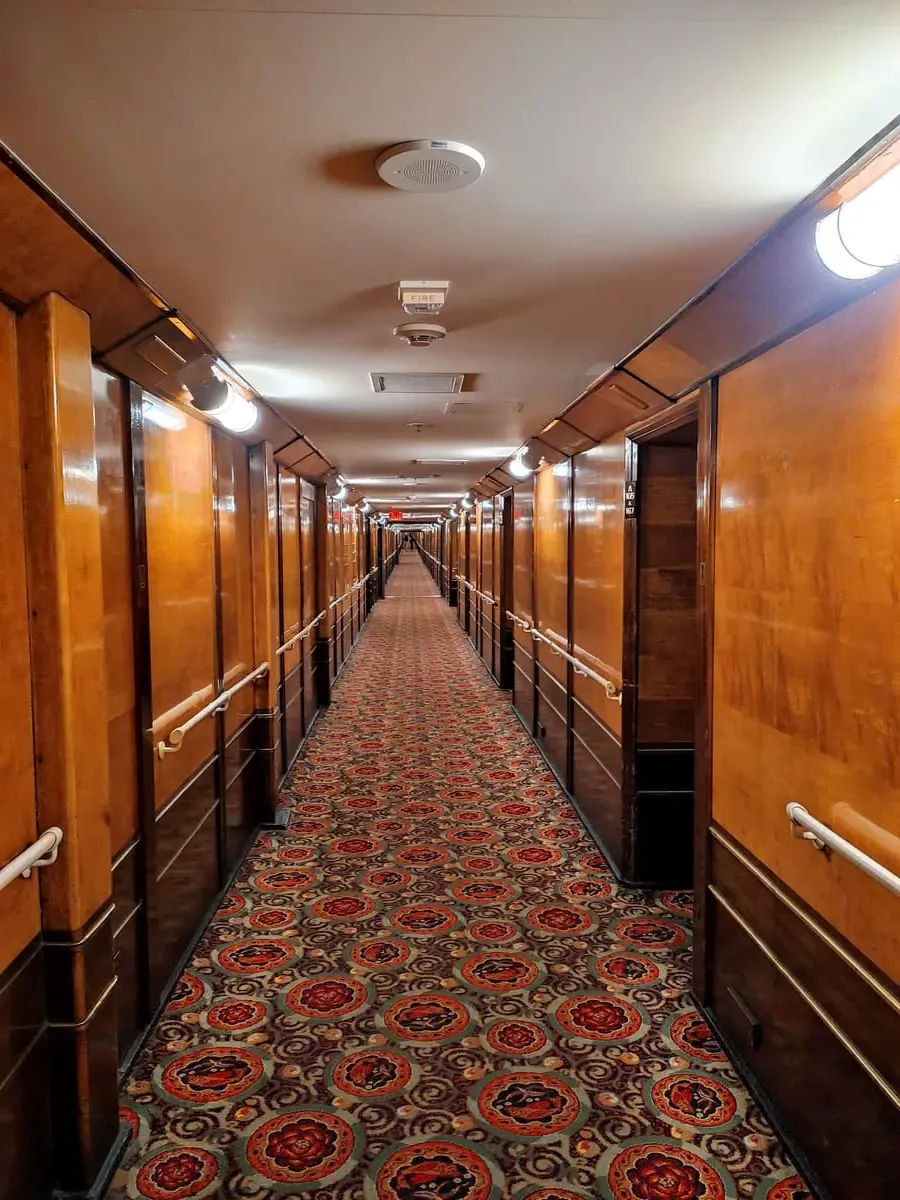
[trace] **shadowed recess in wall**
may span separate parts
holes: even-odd
[[[388,587],[396,603],[378,608],[285,790],[293,814],[287,831],[261,835],[179,982],[157,1028],[125,1084],[121,1112],[135,1136],[110,1198],[242,1198],[314,1194],[316,1200],[500,1200],[582,1200],[599,1195],[609,1200],[804,1200],[810,1195],[689,997],[691,894],[629,891],[618,886],[554,779],[477,659],[423,566],[407,555]]]

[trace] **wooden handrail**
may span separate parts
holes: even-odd
[[[175,753],[180,749],[186,734],[209,716],[226,710],[234,695],[255,680],[268,673],[269,665],[266,661],[229,688],[222,692],[190,718],[170,731],[168,738],[158,741],[155,748],[157,756],[162,760],[166,755]]]

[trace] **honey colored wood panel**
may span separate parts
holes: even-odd
[[[356,581],[356,545],[354,511],[350,506],[342,503],[340,512],[341,532],[342,582],[341,592],[348,591]],[[352,611],[356,601],[356,593],[352,592],[342,603],[341,610],[347,631],[345,651],[349,651],[351,641],[350,626]]]
[[[301,578],[302,618],[304,627],[317,616],[316,595],[315,510],[315,487],[306,481],[301,481],[300,510]]]
[[[150,613],[153,732],[154,742],[208,703],[215,694],[215,611],[213,499],[210,427],[178,409],[179,420],[176,428],[164,428],[148,420],[144,432],[147,541]],[[159,810],[214,752],[214,720],[208,719],[189,732],[179,753],[155,760],[155,802]]]
[[[536,623],[538,628],[562,648],[566,649],[568,636],[567,585],[568,561],[568,501],[569,477],[545,468],[536,474],[534,507],[535,537],[534,558]],[[554,678],[564,683],[567,677],[567,665],[565,659],[553,653],[547,645],[537,642],[538,661]]]
[[[638,668],[637,741],[644,743],[693,743],[700,668],[697,582],[697,454],[696,445],[672,445],[647,442],[640,449],[638,573]]]
[[[476,506],[469,515],[469,551],[466,575],[468,581],[473,583],[475,587],[479,587],[480,581],[479,567],[481,552],[480,548],[481,534],[481,525],[480,508]]]
[[[33,741],[31,679],[21,453],[17,380],[15,316],[5,307],[0,305],[0,509],[4,515],[0,525],[0,642],[3,648],[0,681],[0,710],[4,716],[0,730],[0,770],[4,784],[0,805],[0,863],[6,863],[33,841],[37,833]],[[38,871],[28,879],[17,879],[0,893],[0,971],[4,970],[41,930]]]
[[[250,491],[247,447],[241,442],[215,430],[213,440],[216,465],[216,501],[218,525],[224,686],[229,687],[258,665],[254,657]],[[234,733],[255,708],[254,689],[250,686],[236,694],[225,713],[225,736]]]
[[[534,475],[515,484],[513,500],[513,564],[512,611],[525,620],[531,621],[533,615],[534,529]],[[519,641],[524,636],[517,625],[515,637]],[[530,650],[531,639],[527,638],[528,645]]]
[[[270,672],[253,686],[258,708],[270,711],[276,706],[277,684],[280,677],[275,652],[279,644],[278,548],[277,543],[277,477],[271,443],[261,443],[249,449],[248,458],[251,518],[252,593],[255,663],[270,662]]]
[[[625,443],[624,435],[620,434],[577,456],[573,461],[574,471],[573,653],[594,670],[621,686],[623,653],[623,578]],[[574,676],[574,696],[620,737],[623,713],[620,705],[609,700],[604,689],[588,678]]]
[[[20,318],[18,351],[25,492],[29,604],[32,615],[31,632],[39,825],[59,825],[66,832],[57,864],[41,878],[42,923],[47,930],[78,931],[111,896],[111,861],[100,505],[97,476],[89,321],[85,314],[57,295],[47,295]]]
[[[895,282],[726,377],[720,385],[716,532],[712,798],[713,817],[894,980],[900,979],[900,925],[895,898],[839,856],[819,854],[808,842],[791,838],[784,805],[797,800],[828,824],[838,805],[847,805],[890,835],[900,835],[900,431],[900,284]]]
[[[494,503],[493,498],[480,503],[482,536],[481,537],[480,590],[490,595],[494,595]],[[490,607],[486,602],[482,602],[485,615],[490,618]]]
[[[138,747],[135,706],[133,576],[132,504],[129,448],[130,407],[124,382],[97,367],[92,374],[99,499],[103,586],[105,673],[107,693],[111,847],[114,857],[138,832]]]
[[[301,629],[301,586],[300,563],[299,500],[300,481],[294,474],[283,468],[279,468],[280,549],[282,601],[282,616],[281,639],[282,643],[295,635]],[[297,667],[300,661],[301,647],[297,643],[282,656],[285,674],[289,673]]]

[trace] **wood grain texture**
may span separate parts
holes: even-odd
[[[277,514],[277,477],[271,444],[261,443],[250,449],[248,459],[251,519],[252,597],[255,663],[270,662],[270,672],[253,688],[258,708],[269,711],[274,707],[279,673],[275,651],[278,646],[279,618],[278,547]]]
[[[573,653],[591,668],[621,686],[623,641],[623,561],[625,460],[623,435],[617,435],[573,459],[574,473]],[[590,679],[575,676],[574,695],[615,734],[621,736],[621,706],[609,700],[604,689]]]
[[[638,666],[637,737],[639,742],[692,743],[694,738],[695,706],[699,688],[699,636],[697,590],[696,444],[685,446],[648,442],[640,450],[637,620],[638,624]]]
[[[180,427],[167,430],[147,420],[144,437],[154,739],[164,738],[171,728],[203,707],[215,694],[215,657],[214,529],[210,427],[199,420],[182,413]],[[186,735],[181,751],[155,762],[155,798],[158,811],[188,778],[213,754],[215,722],[209,718]]]
[[[19,382],[27,401],[21,408],[25,472],[25,511],[28,531],[27,552],[32,641],[38,812],[40,826],[59,825],[66,831],[58,862],[40,881],[44,929],[76,930],[110,898],[111,872],[107,699],[105,686],[104,621],[100,508],[97,473],[89,323],[86,315],[57,295],[48,295],[26,312],[19,322]]]
[[[299,522],[299,479],[286,469],[278,467],[279,493],[279,524],[281,579],[281,619],[280,642],[284,643],[301,629],[300,529]],[[294,670],[300,662],[300,647],[296,644],[282,655],[283,670],[286,674]]]
[[[244,443],[214,430],[213,449],[215,457],[216,504],[218,523],[221,620],[222,624],[223,680],[226,687],[231,686],[259,664],[254,657],[251,528],[248,454]],[[247,687],[233,698],[224,715],[225,737],[230,737],[255,709],[254,687]]]
[[[721,380],[719,397],[712,804],[714,818],[895,981],[900,977],[900,931],[896,900],[840,856],[826,856],[791,836],[784,805],[798,800],[826,823],[840,801],[890,834],[900,835],[900,554],[900,424],[898,420],[900,284],[893,283]]]
[[[37,832],[33,746],[31,678],[22,471],[17,375],[15,318],[9,310],[0,305],[0,509],[4,515],[0,525],[0,641],[3,647],[3,670],[0,676],[0,708],[3,718],[0,730],[0,763],[4,793],[0,802],[0,862],[6,863],[34,840]],[[40,931],[40,905],[38,872],[29,879],[17,879],[0,893],[0,971],[4,971]]]
[[[316,550],[315,527],[315,487],[306,481],[301,481],[300,504],[301,579],[302,620],[304,625],[312,621],[320,610],[316,607]]]
[[[710,865],[710,947],[715,965],[709,994],[712,1013],[753,1078],[764,1091],[793,1138],[810,1161],[824,1194],[839,1200],[883,1200],[895,1191],[899,1110],[873,1076],[876,1072],[895,1096],[900,1094],[900,993],[756,861],[726,838],[714,837]]]
[[[135,690],[133,576],[132,502],[128,447],[130,416],[128,392],[121,380],[95,367],[92,374],[101,536],[105,672],[108,714],[108,746],[110,797],[111,848],[114,857],[138,833],[138,756]]]
[[[535,622],[538,628],[565,650],[568,643],[568,475],[558,475],[548,467],[537,473],[535,481],[534,522]],[[537,661],[550,675],[564,684],[567,677],[567,662],[542,643],[537,643]]]

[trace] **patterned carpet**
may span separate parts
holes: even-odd
[[[292,1197],[308,1200],[713,1200],[806,1200],[810,1195],[689,999],[691,894],[637,892],[620,889],[509,707],[509,697],[493,685],[417,557],[404,555],[286,789],[294,811],[288,832],[260,835],[124,1088],[123,1113],[135,1137],[109,1196],[158,1199]]]

